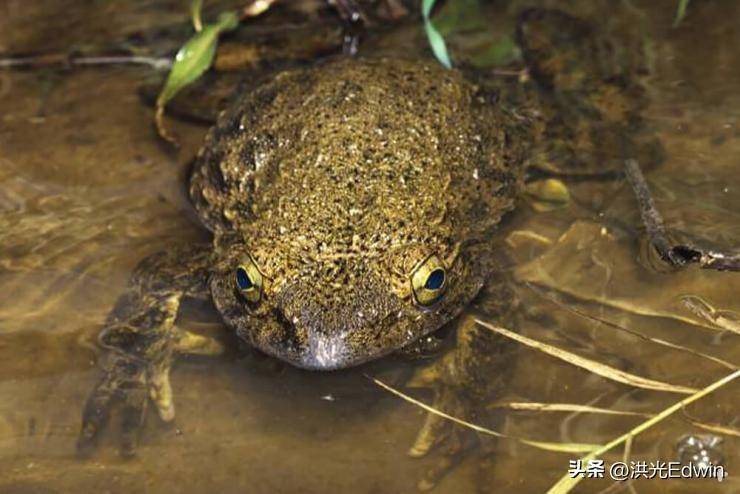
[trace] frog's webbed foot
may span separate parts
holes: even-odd
[[[466,315],[457,322],[456,347],[427,367],[419,371],[407,385],[411,387],[432,388],[434,396],[431,407],[450,416],[472,423],[488,422],[486,408],[490,398],[499,391],[509,366],[502,350],[506,349],[495,336],[476,325],[472,316]],[[439,457],[433,467],[428,470],[418,484],[419,489],[424,491],[432,489],[444,477],[472,453],[477,451],[481,443],[478,433],[470,428],[464,427],[438,414],[429,412],[408,454],[413,457],[423,457],[437,450]]]
[[[420,458],[426,456],[435,449],[439,449],[439,457],[434,465],[425,472],[424,476],[417,484],[420,491],[428,491],[438,484],[441,479],[465,459],[477,446],[479,442],[475,433],[471,430],[460,427],[449,420],[436,414],[429,412],[412,446],[408,451],[408,455],[415,458]],[[431,384],[435,388],[432,407],[454,417],[463,418],[470,416],[472,407],[453,386],[439,383]],[[426,371],[430,374],[438,374],[433,379],[440,379],[439,370],[433,368]]]
[[[121,434],[121,454],[128,457],[134,454],[140,429],[143,424],[149,400],[154,404],[161,419],[166,422],[172,422],[175,412],[169,375],[174,352],[185,351],[192,353],[213,353],[218,347],[208,343],[207,339],[177,329],[174,324],[182,296],[204,292],[207,278],[207,249],[188,248],[155,255],[146,259],[137,267],[127,291],[119,299],[100,336],[100,343],[108,352],[104,359],[103,374],[91,392],[83,409],[82,425],[77,444],[79,454],[87,455],[91,453],[114,408],[119,410]]]
[[[82,455],[90,455],[94,449],[101,432],[108,423],[111,410],[120,404],[121,426],[121,455],[128,457],[134,454],[139,430],[143,423],[147,407],[149,396],[153,396],[161,417],[166,420],[171,420],[175,417],[168,377],[159,376],[158,383],[154,386],[154,380],[147,376],[147,371],[142,363],[120,358],[108,368],[91,393],[83,410],[82,427],[77,444],[78,452]]]

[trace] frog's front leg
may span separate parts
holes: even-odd
[[[433,408],[455,417],[490,428],[496,428],[497,424],[493,423],[487,406],[500,395],[508,379],[515,354],[510,342],[475,323],[475,312],[471,311],[458,318],[455,336],[456,342],[454,348],[415,376],[408,385],[431,388],[434,393]],[[408,454],[413,457],[425,456],[439,445],[442,451],[440,458],[419,483],[420,490],[428,490],[435,486],[444,476],[480,445],[479,436],[474,432],[436,414],[429,413]],[[509,324],[514,312],[513,294],[507,285],[487,290],[485,307],[478,307],[488,313],[495,313],[497,320]]]
[[[121,454],[128,457],[134,453],[138,431],[142,425],[149,399],[154,403],[161,419],[169,422],[175,417],[169,375],[174,352],[181,351],[203,353],[215,351],[219,347],[211,345],[203,338],[175,328],[175,322],[183,296],[202,297],[207,293],[209,246],[201,245],[171,250],[150,256],[139,264],[133,274],[126,292],[120,297],[106,321],[99,341],[107,351],[102,363],[103,375],[93,389],[83,409],[81,429],[77,444],[79,453],[85,454],[92,451],[113,407],[119,405],[121,417]]]

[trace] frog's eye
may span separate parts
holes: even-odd
[[[437,256],[433,255],[418,265],[411,275],[411,283],[415,300],[419,304],[423,306],[430,306],[439,300],[444,293],[447,285],[446,272],[445,267]]]
[[[243,263],[238,266],[235,273],[235,283],[237,291],[248,301],[254,303],[258,303],[262,295],[263,283],[263,277],[252,258],[248,256]]]

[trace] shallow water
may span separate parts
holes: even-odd
[[[185,169],[206,128],[170,120],[184,145],[177,153],[161,143],[151,127],[151,110],[140,101],[138,89],[153,73],[147,67],[110,67],[70,70],[0,71],[0,491],[4,493],[91,492],[414,492],[419,479],[438,457],[412,459],[405,455],[425,417],[423,411],[378,388],[364,374],[377,375],[401,388],[413,365],[394,359],[336,373],[306,373],[245,350],[222,357],[180,359],[172,374],[178,416],[174,427],[164,427],[150,415],[137,459],[126,461],[117,456],[115,434],[109,432],[92,460],[79,460],[73,451],[82,405],[98,374],[96,338],[102,322],[139,259],[173,244],[206,237],[189,211],[182,185]],[[620,182],[571,184],[572,203],[568,208],[538,215],[524,204],[505,234],[516,253],[516,273],[527,311],[522,334],[638,375],[700,389],[731,371],[699,357],[650,343],[573,314],[541,298],[523,282],[548,290],[563,303],[629,328],[737,364],[740,358],[739,336],[688,310],[681,297],[696,296],[721,313],[725,326],[740,327],[740,276],[690,268],[680,272],[655,272],[641,254],[638,215],[629,190]],[[649,120],[661,137],[669,158],[647,176],[670,229],[690,233],[728,247],[740,245],[740,60],[736,5],[726,1],[695,2],[681,28],[671,29],[674,2],[624,2],[614,16],[638,12],[652,43]],[[183,2],[8,1],[0,5],[0,53],[62,52],[99,46],[143,32],[168,32],[186,16]],[[574,403],[653,414],[683,398],[680,394],[641,390],[613,382],[530,349],[518,348],[516,366],[503,397],[522,401]],[[434,492],[543,492],[565,473],[574,454],[548,453],[507,440],[486,440],[497,454],[484,460],[473,455],[445,478]],[[707,433],[687,419],[740,428],[736,381],[635,438],[631,448],[632,460],[675,460],[675,443],[685,434]],[[505,433],[542,441],[605,443],[639,423],[640,418],[611,415],[505,411]],[[636,481],[631,486],[639,493],[739,493],[740,439],[722,433],[726,481]],[[421,30],[408,27],[373,36],[362,49],[425,51]],[[197,309],[194,324],[204,331],[221,332],[219,323]],[[178,40],[161,34],[150,42],[160,50],[176,47]],[[586,479],[576,492],[598,492],[610,483]],[[492,24],[505,23],[506,13],[495,3],[487,14]],[[603,458],[615,462],[623,456],[619,447]],[[403,389],[429,403],[425,390]]]

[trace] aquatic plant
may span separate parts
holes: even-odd
[[[423,0],[422,5],[422,13],[424,24],[424,28],[429,42],[433,52],[438,61],[447,68],[451,68],[452,64],[446,45],[445,40],[433,24],[431,20],[431,12],[437,0]]]
[[[685,17],[687,8],[689,4],[690,0],[679,0],[674,21],[673,26],[676,27],[680,24],[684,17]]]
[[[203,0],[192,0],[190,7],[191,17],[195,33],[177,52],[167,79],[157,99],[155,119],[160,136],[172,143],[176,142],[173,136],[168,133],[164,125],[164,110],[166,105],[180,90],[196,81],[211,67],[214,59],[219,38],[222,33],[236,29],[242,19],[257,16],[269,9],[276,0],[255,0],[239,11],[229,11],[221,13],[215,23],[203,25],[202,12]]]
[[[177,54],[164,86],[159,95],[156,102],[156,114],[155,118],[159,134],[168,141],[175,142],[173,137],[167,132],[163,122],[164,109],[167,103],[183,88],[198,79],[204,72],[210,68],[214,58],[218,39],[221,33],[235,29],[239,22],[238,18],[234,12],[227,12],[220,15],[216,23],[204,26],[200,25],[200,15],[193,16],[196,34],[181,47]],[[196,0],[194,4],[202,3]]]

